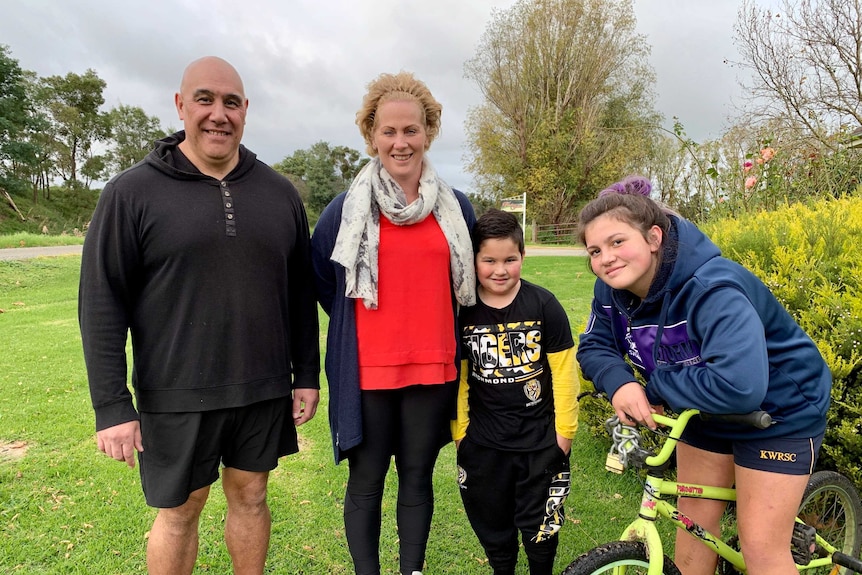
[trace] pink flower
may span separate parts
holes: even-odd
[[[761,157],[765,162],[769,162],[774,156],[775,152],[773,148],[769,147],[766,147],[760,150]]]
[[[763,158],[757,158],[756,161],[758,165],[762,165],[764,162]]]
[[[743,169],[744,173],[746,173],[750,171],[753,166],[753,162],[750,160],[746,160],[743,165]]]
[[[753,176],[750,176],[745,179],[745,181],[744,185],[746,190],[751,189],[757,182],[757,177]]]

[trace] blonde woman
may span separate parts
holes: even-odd
[[[393,455],[398,475],[397,517],[401,574],[421,575],[433,510],[432,472],[440,449],[449,439],[448,425],[455,413],[459,361],[456,328],[456,309],[475,302],[475,277],[470,235],[475,216],[467,198],[440,179],[425,155],[440,129],[441,106],[425,85],[408,72],[381,75],[370,83],[356,120],[372,158],[352,182],[349,190],[336,198],[322,213],[311,242],[319,301],[330,318],[325,365],[329,387],[329,415],[336,463],[346,458],[350,464],[344,514],[347,539],[357,575],[380,574],[379,547],[383,485]]]

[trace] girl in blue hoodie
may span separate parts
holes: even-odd
[[[798,573],[790,553],[790,541],[795,517],[824,434],[832,377],[816,346],[759,279],[743,267],[721,256],[720,249],[692,224],[649,199],[650,181],[634,175],[611,186],[583,208],[579,217],[580,238],[589,254],[591,268],[597,277],[589,322],[580,338],[577,359],[586,378],[610,398],[617,416],[626,424],[640,423],[655,428],[652,415],[667,406],[676,411],[691,407],[713,415],[765,410],[776,423],[766,430],[693,418],[676,451],[679,481],[736,487],[738,531],[749,574]],[[677,537],[675,561],[684,575],[709,575],[715,572],[716,555],[692,537]],[[725,503],[701,499],[680,498],[679,509],[711,532],[717,532]],[[636,381],[633,367],[647,380],[645,387]]]

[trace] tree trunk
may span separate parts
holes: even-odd
[[[25,217],[20,211],[13,200],[9,193],[5,189],[1,188],[0,189],[10,205],[20,217],[22,221],[27,221]]]

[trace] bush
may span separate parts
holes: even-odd
[[[822,200],[810,205],[795,204],[773,211],[755,213],[705,224],[701,227],[721,248],[725,256],[742,264],[758,275],[817,344],[833,375],[832,403],[828,417],[828,425],[821,453],[820,466],[834,469],[850,477],[858,487],[862,485],[862,349],[862,263],[857,250],[862,241],[862,197],[834,200]]]

